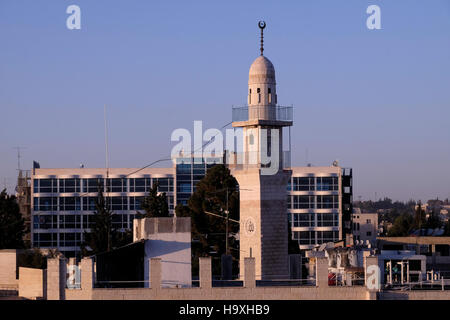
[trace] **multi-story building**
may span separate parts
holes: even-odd
[[[371,245],[375,245],[378,234],[379,227],[378,224],[378,213],[363,213],[359,210],[355,210],[353,214],[352,220],[353,226],[353,237],[354,241],[361,241],[366,245],[368,241]]]
[[[172,168],[147,168],[142,170],[130,168],[113,168],[108,170],[108,179],[106,169],[80,168],[52,169],[42,168],[33,168],[31,178],[31,205],[32,223],[31,227],[33,247],[56,248],[67,256],[74,256],[80,249],[84,231],[89,231],[95,209],[95,201],[100,183],[114,213],[114,226],[120,230],[131,229],[135,213],[141,210],[141,204],[143,199],[154,184],[158,182],[158,191],[167,193],[170,214],[174,214],[176,204],[185,204],[195,189],[195,185],[215,163],[209,162],[194,163],[193,158],[180,156]],[[292,176],[287,184],[288,207],[288,215],[291,225],[293,238],[299,242],[300,249],[309,249],[324,242],[346,239],[345,220],[345,212],[351,204],[351,173],[345,173],[346,169],[337,166],[323,167],[292,167]],[[346,180],[350,180],[350,186],[346,186]],[[219,164],[221,158],[215,158]]]
[[[287,187],[288,193],[288,211],[291,224],[293,239],[298,241],[301,250],[311,249],[316,245],[328,242],[332,242],[345,239],[347,238],[350,218],[347,213],[352,208],[352,200],[351,169],[342,168],[336,165],[328,167],[293,167],[290,181]]]
[[[95,210],[95,200],[98,194],[100,183],[111,209],[114,213],[113,220],[113,226],[120,230],[132,228],[133,218],[137,211],[141,210],[142,200],[155,183],[158,183],[158,192],[166,192],[170,210],[173,214],[175,199],[173,169],[159,168],[144,169],[132,174],[138,169],[121,169],[117,168],[109,169],[108,176],[105,169],[76,168],[66,169],[48,169],[34,168],[31,176],[32,192],[32,203],[31,207],[32,217],[32,247],[51,248],[56,248],[67,256],[74,256],[80,249],[84,231],[90,228]]]

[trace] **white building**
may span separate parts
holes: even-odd
[[[299,242],[300,248],[306,250],[323,243],[336,241],[345,239],[345,233],[351,226],[347,224],[347,228],[344,227],[345,222],[350,220],[348,214],[352,207],[352,201],[351,170],[346,170],[338,166],[332,166],[328,167],[293,167],[291,180],[288,186],[288,211],[290,215],[293,238]]]
[[[379,227],[378,224],[378,213],[361,213],[359,209],[354,211],[352,219],[353,226],[352,230],[353,234],[353,239],[356,241],[363,241],[365,245],[368,241],[371,245],[375,245]]]

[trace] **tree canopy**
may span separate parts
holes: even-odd
[[[390,230],[389,230],[387,235],[392,237],[397,236],[408,236],[410,232],[413,221],[413,217],[410,214],[404,213],[403,214],[397,217],[394,222],[393,225]]]
[[[113,227],[113,213],[110,208],[108,202],[104,196],[102,187],[100,185],[99,188],[98,195],[95,201],[95,210],[94,215],[90,216],[91,222],[90,232],[84,231],[84,241],[81,247],[83,257],[84,256],[91,255],[104,252],[108,252],[117,247],[119,247],[131,242],[132,238],[131,230],[125,230],[124,233]]]
[[[25,227],[24,220],[20,212],[20,210],[16,200],[16,197],[12,195],[8,195],[4,189],[0,194],[0,249],[19,249],[24,248],[23,236],[25,232]]]
[[[155,183],[150,191],[148,196],[143,199],[142,207],[145,211],[144,217],[169,217],[169,210],[167,198],[166,193],[158,194],[158,185],[159,184]]]
[[[188,206],[177,205],[176,210],[176,216],[190,216],[191,218],[193,243],[192,248],[193,261],[192,262],[194,275],[198,272],[198,258],[202,256],[208,256],[219,257],[225,253],[226,243],[225,239],[226,233],[226,213],[227,207],[229,212],[228,218],[239,221],[239,199],[238,184],[236,180],[224,165],[218,164],[209,169],[203,179],[197,183],[196,187],[194,192],[188,201]],[[229,234],[228,241],[229,254],[231,254],[235,262],[239,257],[239,249],[238,242],[230,235],[238,233],[240,224],[228,221],[228,230]],[[218,263],[213,263],[213,273],[218,274],[220,269]],[[221,216],[219,217],[205,213],[208,212]]]

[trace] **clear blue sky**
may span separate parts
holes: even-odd
[[[118,1],[64,0],[43,1],[0,0],[0,181],[2,188],[5,178],[10,192],[15,184],[17,161],[15,146],[27,147],[22,152],[22,167],[30,168],[33,160],[39,161],[42,167],[77,167],[82,162],[88,167],[104,167],[103,105],[107,103],[110,134],[110,162],[112,167],[140,167],[169,154],[174,144],[170,142],[170,133],[177,128],[192,129],[194,120],[203,120],[206,128],[218,128],[231,120],[231,106],[245,104],[249,66],[259,53],[259,32],[256,21],[263,19],[268,23],[265,32],[265,54],[276,66],[279,104],[294,105],[295,110],[292,133],[293,165],[305,165],[308,149],[308,160],[315,165],[327,165],[339,158],[340,165],[354,168],[354,198],[370,199],[387,196],[400,200],[450,197],[450,0],[415,1],[411,0],[383,1],[378,0],[240,1]],[[81,30],[68,30],[66,9],[71,3],[81,6]],[[366,9],[371,3],[381,6],[381,30],[368,30]]]

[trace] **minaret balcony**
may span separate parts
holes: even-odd
[[[285,127],[286,126],[292,126],[293,122],[293,106],[256,105],[256,106],[232,107],[232,115],[233,127],[240,127],[256,125],[273,126]]]

